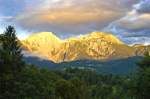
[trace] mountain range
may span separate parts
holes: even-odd
[[[24,50],[29,52],[33,54],[47,59],[56,63],[67,62],[79,60],[94,60],[107,61],[111,60],[129,58],[127,57],[143,56],[144,54],[145,53],[150,51],[150,46],[146,46],[138,44],[131,46],[127,45],[123,42],[113,35],[108,33],[98,32],[93,32],[86,35],[81,35],[83,36],[73,38],[65,39],[63,40],[57,37],[54,33],[48,32],[40,32],[42,33],[37,33],[30,36],[26,39],[22,41],[21,42]]]

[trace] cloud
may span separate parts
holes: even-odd
[[[4,32],[5,27],[7,27],[6,23],[7,24],[10,24],[10,21],[14,19],[13,18],[12,16],[5,16],[0,14],[0,34]]]
[[[149,26],[150,22],[150,14],[136,14],[132,15],[129,15],[125,17],[120,20],[117,21],[117,24],[120,25],[120,26],[125,28],[128,29],[138,31],[136,30],[146,29],[150,28],[150,24]]]
[[[125,13],[129,11],[129,10],[132,6],[130,5],[136,2],[136,0],[133,0],[132,2],[128,0],[112,0],[102,1],[96,0],[83,0],[79,2],[80,1],[74,0],[44,0],[42,3],[37,6],[34,7],[26,10],[22,13],[17,16],[15,22],[20,26],[26,29],[32,30],[35,31],[53,31],[58,33],[58,35],[64,35],[64,32],[66,35],[70,35],[70,33],[75,34],[73,33],[78,34],[95,30],[100,30],[111,22],[112,22],[125,15]]]
[[[150,13],[150,0],[141,0],[138,4],[134,5],[134,6],[138,13]]]
[[[7,21],[13,19],[13,17],[11,16],[1,16],[0,14],[0,22]]]
[[[134,5],[133,4],[133,9],[129,12],[126,14],[127,15],[116,22],[116,23],[122,27],[132,30],[135,30],[146,29],[150,28],[150,24],[149,26],[150,22],[150,0],[141,0],[140,2]]]
[[[25,28],[33,30],[46,30],[51,31],[51,28],[58,30],[60,31],[58,32],[71,32],[75,31],[81,27],[83,28],[91,24],[99,24],[99,28],[103,27],[106,24],[110,22],[111,22],[116,19],[120,16],[121,16],[121,13],[111,11],[107,11],[101,10],[103,11],[98,10],[97,12],[97,9],[92,11],[86,11],[83,9],[77,10],[79,9],[73,9],[73,7],[70,11],[70,9],[58,9],[54,11],[50,11],[40,12],[33,13],[29,15],[18,16],[16,20],[15,20],[17,24],[18,24]],[[80,33],[82,32],[80,31],[76,31]]]
[[[63,37],[63,38],[72,36],[76,36],[85,33],[95,31],[101,31],[101,30],[112,33],[118,36],[119,38],[127,43],[132,43],[136,42],[136,43],[140,42],[144,43],[145,41],[150,42],[149,38],[148,40],[150,29],[150,0],[79,0],[81,1],[75,0],[0,0],[0,4],[2,4],[0,7],[0,18],[1,24],[14,24],[21,33],[20,36],[24,35],[26,33],[39,32],[44,31],[48,31],[55,32],[57,36]]]
[[[22,22],[26,24],[32,25],[37,24],[56,24],[60,25],[67,24],[71,25],[74,24],[72,25],[79,24],[84,24],[94,22],[96,23],[98,21],[102,22],[106,20],[111,20],[115,17],[121,14],[116,12],[110,11],[98,10],[96,9],[92,11],[89,11],[87,8],[87,11],[84,11],[84,9],[79,9],[81,10],[75,9],[72,8],[71,10],[69,9],[58,9],[54,11],[53,10],[51,11],[40,12],[32,13],[28,15],[25,14],[17,17],[16,21]],[[27,20],[29,21],[26,21]]]
[[[128,11],[124,17],[122,17],[119,19],[115,21],[114,21],[107,26],[104,30],[105,31],[111,32],[115,34],[119,37],[124,41],[127,43],[146,43],[144,42],[150,43],[150,38],[149,40],[150,34],[150,24],[149,26],[150,22],[150,0],[140,0],[139,2],[133,5],[132,6],[132,10]]]

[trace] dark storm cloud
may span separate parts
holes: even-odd
[[[131,10],[127,12],[125,16],[109,24],[104,30],[105,31],[110,32],[116,35],[121,38],[124,42],[131,44],[136,43],[150,43],[150,24],[149,26],[150,22],[150,0],[140,0],[139,2],[133,5],[131,6],[133,6]]]
[[[135,6],[136,10],[138,11],[136,12],[143,13],[150,13],[150,0],[142,0],[141,2],[136,5]]]

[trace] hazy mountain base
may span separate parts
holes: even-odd
[[[38,58],[39,57],[33,57],[29,56],[31,57],[24,57],[24,59],[27,63],[36,65],[36,66],[44,68],[48,68],[54,70],[63,70],[63,69],[71,67],[72,68],[77,68],[75,67],[82,69],[89,69],[94,70],[99,73],[116,74],[129,74],[134,73],[137,69],[137,65],[135,63],[141,60],[143,58],[138,56],[134,57],[130,57],[125,59],[112,60],[103,62],[94,60],[81,60],[69,62],[55,63],[51,61]]]

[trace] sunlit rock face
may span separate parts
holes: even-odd
[[[58,49],[62,41],[53,34],[54,33],[48,32],[40,32],[42,33],[38,33],[30,36],[25,40],[22,41],[23,48],[29,51],[34,53],[38,53],[42,55],[43,55],[43,56],[48,58],[50,53],[54,51],[52,50]]]
[[[86,59],[97,60],[109,60],[113,59],[124,58],[137,55],[135,53],[135,49],[132,47],[128,46],[114,36],[110,34],[101,32],[93,32],[87,35],[82,36],[77,38],[71,38],[63,40],[62,40],[57,37],[52,33],[46,32],[41,32],[43,33],[38,33],[30,36],[30,37],[23,41],[22,42],[23,47],[27,50],[34,53],[34,52],[38,52],[40,56],[41,55],[42,55],[52,61],[57,63],[66,61],[70,61]]]
[[[145,54],[149,54],[150,56],[150,45],[148,45],[136,44],[137,45],[133,45],[133,46],[135,50],[135,54],[138,56],[143,56]]]

